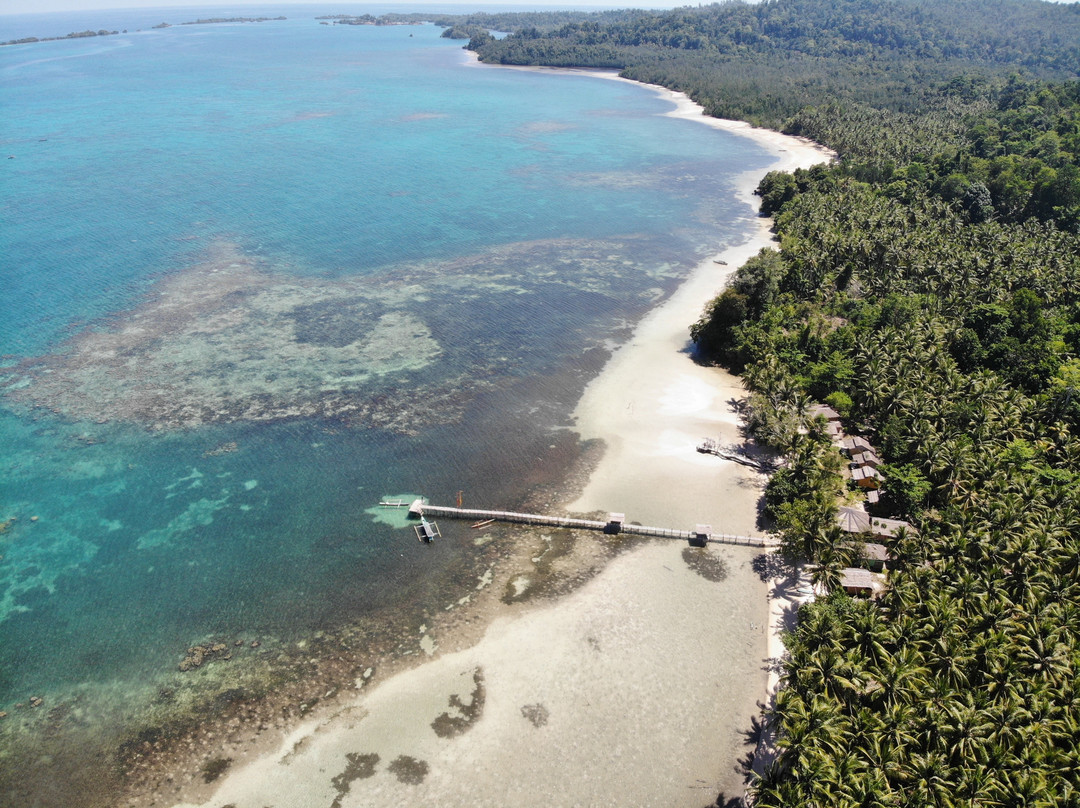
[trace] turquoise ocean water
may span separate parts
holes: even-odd
[[[753,143],[662,115],[671,105],[642,87],[599,79],[469,66],[461,47],[434,28],[321,26],[312,8],[244,8],[0,17],[0,40],[101,27],[130,29],[126,35],[0,48],[0,355],[0,557],[0,711],[38,695],[55,702],[96,687],[130,691],[174,672],[187,646],[219,635],[294,638],[434,597],[477,553],[466,525],[445,524],[446,541],[428,549],[373,508],[382,496],[420,493],[449,504],[460,489],[473,507],[513,507],[536,485],[555,480],[579,450],[567,414],[610,347],[696,263],[738,236],[752,212],[733,200],[731,177],[769,162]],[[286,13],[288,21],[148,29],[155,21]]]

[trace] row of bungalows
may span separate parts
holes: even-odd
[[[862,436],[846,436],[839,441],[840,448],[847,452],[851,460],[849,466],[852,477],[858,487],[866,491],[868,503],[875,504],[879,498],[879,491],[882,479],[879,469],[882,462],[871,444]]]
[[[843,429],[840,414],[830,406],[822,404],[814,404],[807,412],[811,418],[825,418],[827,431],[831,440],[847,453],[851,459],[849,466],[852,478],[858,487],[867,492],[867,500],[872,504],[878,503],[882,477],[878,469],[882,462],[871,444],[866,438],[859,436],[845,436]]]
[[[838,512],[837,521],[842,531],[850,536],[847,545],[857,552],[862,566],[844,568],[841,577],[841,586],[849,595],[872,596],[883,587],[879,576],[890,568],[893,561],[885,543],[892,539],[902,530],[917,535],[917,531],[906,521],[872,516],[861,508],[841,507]],[[866,503],[873,505],[879,502],[882,476],[879,470],[882,462],[873,446],[865,437],[844,435],[840,414],[828,405],[816,404],[807,411],[811,418],[825,418],[829,436],[850,458],[849,468],[855,484],[866,493]]]
[[[870,596],[875,593],[874,580],[871,573],[883,573],[893,565],[893,559],[885,543],[894,538],[902,531],[909,535],[918,535],[918,530],[904,520],[875,517],[858,508],[841,506],[837,515],[837,522],[842,531],[852,537],[848,542],[848,546],[856,550],[863,566],[843,569],[841,586],[851,595]]]

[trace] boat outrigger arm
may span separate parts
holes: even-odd
[[[428,520],[421,515],[420,524],[413,526],[416,533],[418,540],[427,543],[431,543],[436,537],[441,538],[441,533],[438,527],[437,523]]]

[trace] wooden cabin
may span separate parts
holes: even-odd
[[[837,523],[844,532],[851,534],[868,534],[874,538],[883,541],[891,539],[902,529],[911,535],[918,535],[918,531],[909,523],[903,520],[873,517],[858,508],[846,507],[838,508]]]
[[[810,407],[808,411],[809,418],[823,417],[829,422],[839,423],[841,420],[841,416],[835,409],[830,406],[822,404],[815,404]]]
[[[857,466],[870,466],[876,469],[880,466],[882,462],[876,453],[872,450],[863,450],[865,451],[851,454],[851,463]]]
[[[918,535],[918,530],[906,521],[897,519],[879,518],[875,517],[871,519],[871,533],[875,538],[884,539],[889,539],[895,537],[898,532],[902,529],[909,535]]]
[[[841,447],[851,455],[868,451],[874,451],[874,448],[866,438],[859,436],[847,436],[841,442]]]
[[[860,488],[867,489],[876,489],[880,487],[881,483],[881,477],[877,470],[870,466],[860,466],[852,469],[852,478]]]
[[[867,542],[862,545],[860,551],[866,568],[873,572],[881,573],[890,565],[892,558],[884,544]]]
[[[857,597],[871,597],[874,591],[872,573],[865,569],[849,567],[842,570],[841,575],[841,586],[847,594]]]
[[[885,545],[877,543],[853,540],[844,543],[845,547],[849,549],[859,557],[859,566],[875,573],[883,573],[891,564],[892,558]]]

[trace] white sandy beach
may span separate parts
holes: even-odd
[[[423,804],[446,806],[706,806],[722,793],[729,799],[742,793],[743,775],[737,764],[753,747],[746,735],[766,696],[766,659],[779,653],[769,629],[768,586],[750,566],[759,549],[711,545],[705,552],[723,560],[728,575],[720,582],[708,580],[688,565],[681,541],[641,541],[580,588],[554,602],[504,607],[473,646],[449,651],[449,639],[424,635],[431,659],[362,690],[296,729],[275,752],[252,760],[239,756],[203,805],[243,808],[331,805],[339,807]],[[752,192],[763,172],[740,176],[737,193],[747,204],[747,239],[703,263],[669,300],[645,318],[586,391],[575,412],[581,438],[605,441],[605,455],[569,511],[624,511],[630,521],[681,528],[708,522],[716,533],[756,534],[757,504],[765,478],[756,472],[694,450],[704,436],[741,443],[733,402],[743,395],[739,380],[718,369],[697,366],[687,354],[688,328],[733,270],[771,241],[767,220],[758,218]],[[807,167],[830,156],[812,144],[738,123],[708,119],[683,95],[656,89],[677,104],[672,114],[755,139],[777,155],[772,169]]]

